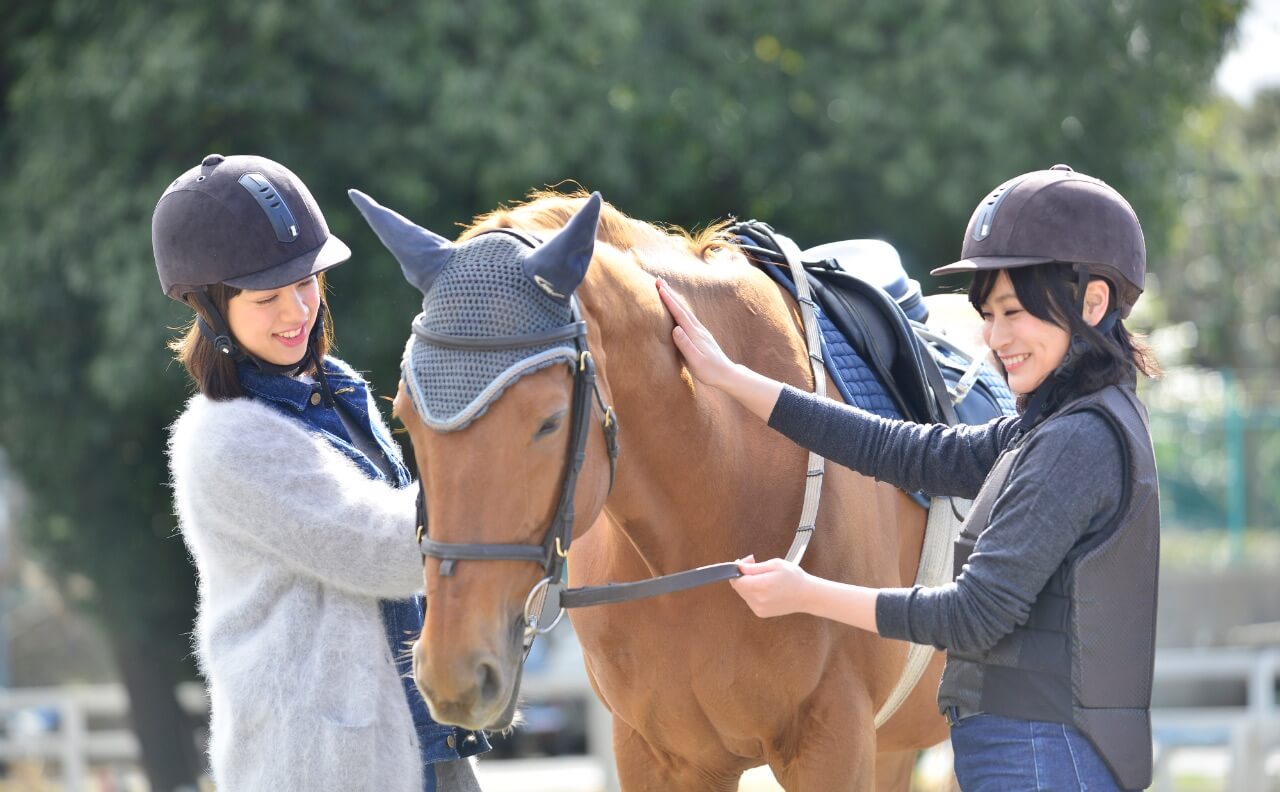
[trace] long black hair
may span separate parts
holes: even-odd
[[[1085,322],[1081,314],[1076,270],[1070,263],[1058,262],[1003,270],[983,270],[976,273],[968,294],[969,301],[979,313],[993,289],[1000,272],[1007,272],[1021,306],[1033,316],[1066,330],[1077,344],[1065,378],[1050,376],[1039,387],[1053,389],[1046,400],[1042,415],[1047,415],[1068,400],[1091,393],[1109,385],[1133,383],[1138,372],[1150,377],[1158,377],[1162,373],[1152,351],[1143,341],[1128,330],[1119,319],[1105,333]],[[1090,279],[1108,283],[1109,295],[1108,311],[1115,309],[1117,296],[1115,286],[1106,279],[1096,276]],[[1024,409],[1032,394],[1022,394],[1018,400],[1019,410]],[[997,357],[994,364],[1006,375]]]

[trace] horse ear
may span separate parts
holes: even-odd
[[[454,247],[452,242],[432,232],[413,223],[399,214],[382,206],[359,190],[351,189],[347,194],[384,245],[397,259],[407,280],[425,294],[430,288],[436,277],[451,257]]]
[[[560,301],[567,302],[571,294],[582,282],[593,254],[602,199],[597,191],[591,195],[580,209],[556,236],[529,254],[523,261],[524,272],[545,292]]]

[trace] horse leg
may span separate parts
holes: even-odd
[[[738,775],[711,773],[700,769],[671,754],[656,748],[638,732],[615,716],[613,720],[614,753],[620,789],[624,792],[737,792]]]
[[[918,753],[915,749],[902,751],[878,753],[876,757],[875,780],[874,789],[878,792],[909,792],[912,788],[912,776]]]
[[[870,704],[866,698],[847,690],[818,696],[806,705],[806,717],[799,723],[787,751],[774,750],[768,758],[774,776],[787,792],[807,792],[814,790],[837,792],[860,792],[881,787],[875,786],[876,768],[875,734]]]

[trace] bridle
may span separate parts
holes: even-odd
[[[528,593],[523,610],[524,648],[526,656],[534,637],[551,631],[562,619],[567,608],[619,602],[663,594],[737,577],[741,574],[735,562],[725,562],[636,582],[566,589],[562,588],[575,519],[574,500],[579,473],[585,460],[590,423],[596,406],[601,409],[603,431],[610,464],[610,492],[614,482],[619,451],[617,418],[612,406],[606,405],[599,391],[594,360],[588,347],[586,322],[582,318],[576,296],[570,296],[571,323],[546,330],[510,336],[460,336],[431,332],[415,321],[412,332],[425,343],[443,348],[467,351],[492,351],[528,348],[572,340],[575,353],[573,392],[571,406],[572,431],[558,506],[540,544],[454,543],[437,541],[429,535],[424,484],[420,477],[417,504],[417,539],[423,556],[441,559],[439,574],[445,578],[453,575],[457,561],[517,560],[541,564],[544,574]],[[538,625],[548,592],[553,587],[559,589],[559,612],[549,625]],[[485,233],[506,233],[534,246],[525,235],[506,228]]]
[[[452,577],[457,560],[508,560],[531,561],[542,565],[544,574],[526,599],[525,626],[540,635],[551,630],[563,615],[563,607],[552,624],[538,629],[537,620],[548,586],[562,584],[576,516],[574,501],[578,477],[584,462],[590,422],[596,405],[601,408],[603,430],[610,463],[610,491],[615,480],[618,451],[618,424],[612,407],[605,404],[597,385],[595,365],[586,341],[587,324],[581,318],[576,298],[571,298],[572,323],[550,330],[511,336],[472,337],[437,334],[415,326],[414,332],[427,343],[450,349],[473,351],[518,349],[572,340],[577,354],[573,370],[574,381],[571,408],[572,425],[567,463],[557,508],[541,544],[465,543],[440,542],[430,537],[427,530],[424,483],[419,482],[417,539],[423,556],[441,559],[439,574],[443,577]]]

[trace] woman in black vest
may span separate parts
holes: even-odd
[[[967,228],[960,260],[933,273],[974,272],[969,299],[983,319],[983,337],[1019,402],[1019,415],[979,426],[929,426],[889,420],[782,385],[733,363],[683,303],[661,280],[657,290],[676,321],[673,340],[698,381],[723,390],[796,442],[850,468],[905,489],[975,499],[956,547],[955,582],[934,588],[874,589],[815,578],[784,559],[744,560],[734,587],[758,616],[803,612],[830,618],[889,637],[935,646],[949,653],[937,699],[951,726],[957,778],[966,791],[1026,789],[1142,789],[1151,781],[1152,751],[1149,710],[1154,647],[1159,520],[1155,465],[1145,409],[1135,394],[1136,374],[1158,374],[1155,361],[1122,324],[1144,288],[1145,248],[1139,221],[1126,200],[1106,184],[1060,165],[1018,176],[999,186],[979,204]]]

